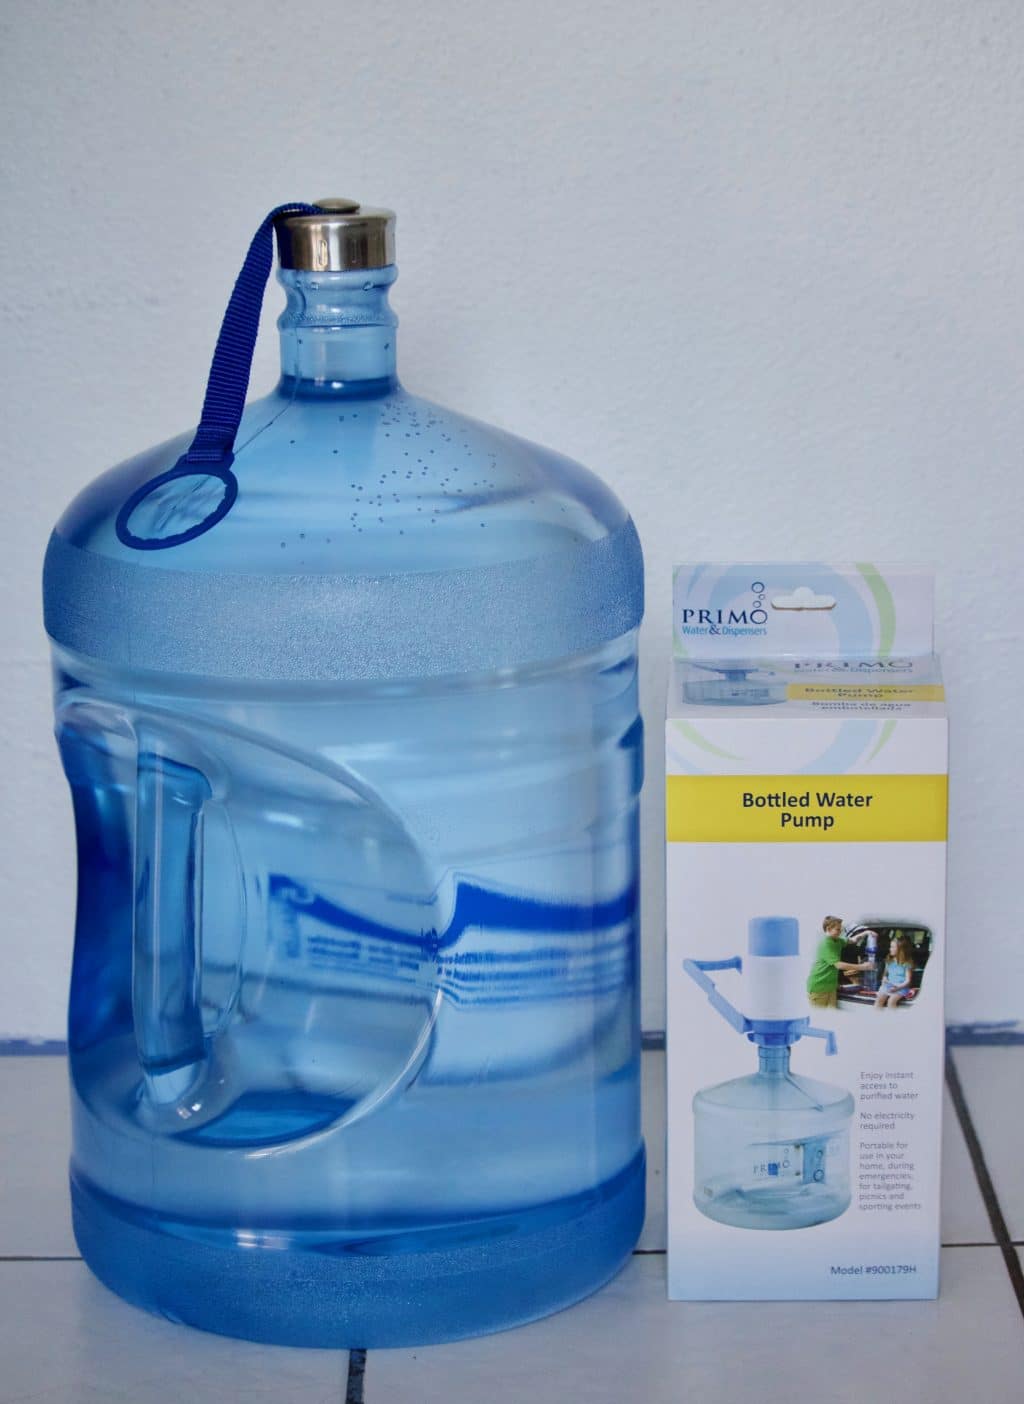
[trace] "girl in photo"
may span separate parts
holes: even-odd
[[[893,938],[890,943],[889,955],[875,1002],[875,1009],[888,1008],[895,1009],[909,993],[914,969],[914,953],[909,941],[903,936]]]

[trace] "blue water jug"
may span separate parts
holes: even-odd
[[[87,1264],[114,1291],[151,1311],[216,1332],[293,1345],[368,1346],[435,1342],[507,1327],[567,1306],[610,1278],[632,1250],[644,1215],[644,1157],[639,1110],[637,802],[642,768],[636,654],[643,567],[634,525],[616,498],[591,474],[563,457],[406,393],[395,378],[394,216],[342,200],[274,210],[257,232],[225,315],[198,429],[105,472],[70,505],[52,535],[44,569],[45,618],[53,649],[57,737],[74,804],[79,860],[78,907],[69,1019],[73,1120],[71,1180],[75,1234]],[[275,227],[287,304],[280,320],[282,375],[271,395],[244,405]]]

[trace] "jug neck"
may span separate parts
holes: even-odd
[[[382,268],[355,272],[315,272],[281,269],[277,275],[287,294],[286,308],[278,320],[282,377],[278,390],[291,396],[330,397],[371,397],[396,389],[396,317],[388,302],[388,289],[398,275],[394,265]]]
[[[759,1061],[759,1073],[763,1076],[776,1079],[783,1079],[788,1077],[790,1072],[790,1045],[779,1045],[771,1046],[759,1045],[758,1049]]]

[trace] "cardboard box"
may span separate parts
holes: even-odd
[[[932,579],[926,572],[872,565],[681,565],[674,578],[674,642],[667,714],[667,987],[669,1296],[686,1299],[932,1298],[938,1290],[940,1141],[943,1080],[947,722],[941,677],[932,642]]]

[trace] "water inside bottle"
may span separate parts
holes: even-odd
[[[281,688],[234,699],[183,697],[178,679],[143,693],[67,658],[60,696],[58,733],[75,800],[81,852],[93,875],[82,912],[71,1016],[72,1062],[81,1131],[75,1169],[134,1205],[155,1199],[163,1216],[230,1226],[242,1212],[264,1223],[315,1223],[341,1236],[449,1222],[564,1200],[617,1173],[635,1152],[636,1062],[630,991],[635,977],[637,729],[632,661],[620,647],[503,690],[427,686],[391,697],[372,687],[346,690],[342,743],[329,688],[319,710]],[[513,758],[501,744],[504,721],[522,723],[525,691],[533,740],[528,756]],[[156,927],[145,961],[129,959],[133,909]],[[194,892],[194,931],[153,886]],[[146,1146],[159,1137],[159,1161]]]

